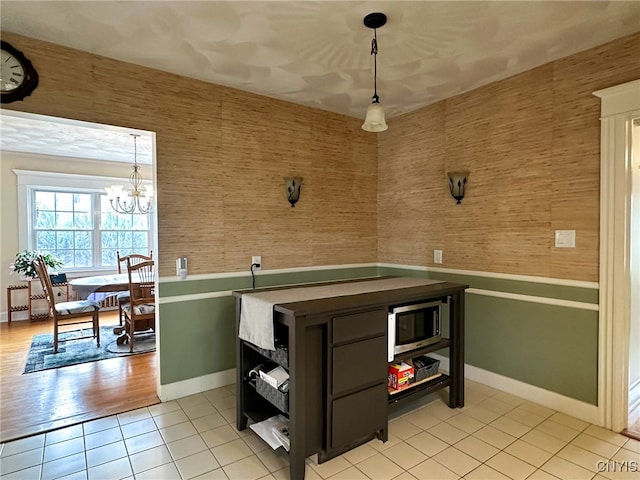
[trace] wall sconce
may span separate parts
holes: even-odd
[[[468,178],[469,172],[448,172],[450,192],[453,198],[457,200],[457,204],[460,204],[462,199],[464,198],[464,188]]]
[[[285,183],[286,188],[287,198],[293,208],[299,199],[300,195],[301,184],[303,179],[302,177],[284,177]]]

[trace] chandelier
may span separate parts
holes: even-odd
[[[147,214],[152,212],[153,188],[151,185],[142,185],[142,176],[139,171],[140,167],[137,163],[137,140],[138,134],[131,134],[134,140],[134,161],[133,170],[129,178],[132,188],[126,191],[124,185],[112,185],[105,189],[112,208],[115,212],[125,214]]]
[[[376,29],[386,25],[387,18],[385,14],[378,12],[368,14],[365,18],[363,22],[366,27],[373,29],[374,35],[371,44],[371,53],[374,57],[374,94],[372,98],[372,102],[368,107],[362,129],[369,132],[381,132],[387,130],[388,127],[385,120],[385,115],[377,93],[377,58],[378,50]]]

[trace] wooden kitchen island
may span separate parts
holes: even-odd
[[[237,428],[244,431],[249,421],[258,422],[279,414],[289,417],[289,451],[290,479],[297,480],[304,479],[306,457],[317,454],[319,464],[376,437],[385,442],[388,438],[388,410],[449,386],[449,407],[464,407],[464,291],[467,285],[405,277],[381,277],[361,280],[306,285],[301,287],[281,287],[233,292],[236,299],[237,363]],[[442,318],[443,326],[448,322],[448,337],[435,344],[410,353],[416,355],[448,349],[450,361],[450,373],[390,397],[387,388],[388,313],[392,307],[435,300],[445,301],[448,306],[448,319]],[[243,296],[247,305],[258,297],[278,300],[272,302],[273,328],[275,350],[266,349],[240,338]],[[289,392],[283,392],[251,377],[250,371],[261,364],[267,370],[280,365],[289,372]]]

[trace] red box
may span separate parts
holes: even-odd
[[[414,377],[414,367],[402,361],[400,364],[393,364],[388,366],[388,386],[396,390],[400,390],[409,386]]]

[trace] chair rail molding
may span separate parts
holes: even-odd
[[[601,101],[600,219],[599,317],[598,348],[598,405],[600,422],[604,427],[618,432],[627,427],[629,384],[630,282],[631,278],[630,263],[632,164],[632,128],[634,119],[640,118],[640,79],[593,92]]]

